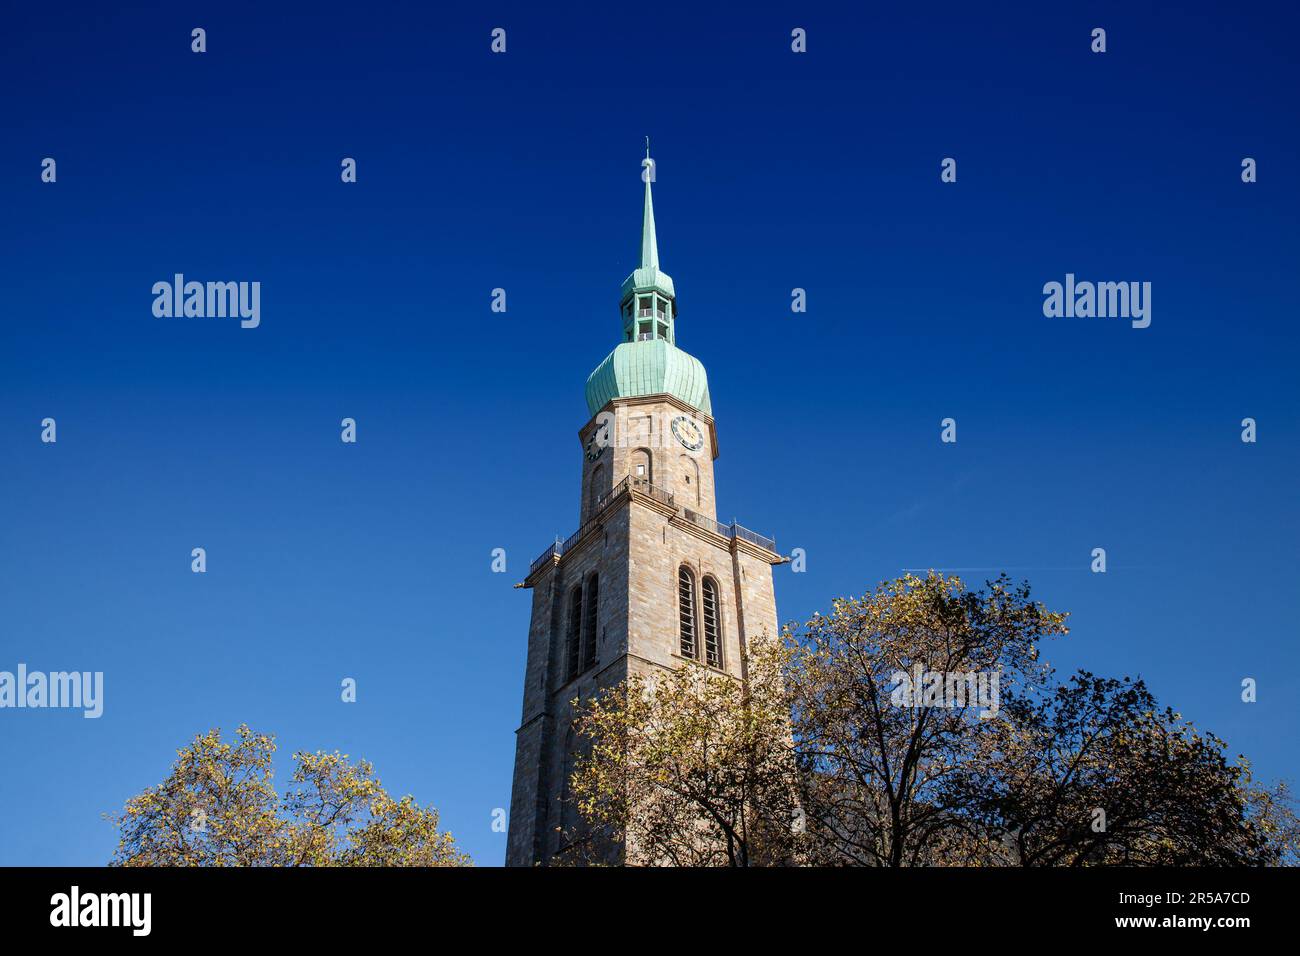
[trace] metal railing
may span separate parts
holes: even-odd
[[[644,478],[628,475],[613,488],[598,498],[590,518],[575,532],[562,542],[558,538],[530,564],[530,576],[552,558],[562,556],[581,539],[596,522],[598,517],[610,502],[631,491],[635,491],[671,507],[675,507],[673,494],[654,485]],[[726,538],[740,538],[774,553],[777,549],[774,540],[745,528],[734,521],[730,524],[722,524],[704,515],[683,507],[680,513],[686,520]]]
[[[550,559],[561,556],[574,546],[595,523],[595,517],[593,516],[568,538],[560,543],[559,538],[531,563],[529,574],[533,573]],[[603,505],[603,501],[597,503],[597,514]]]
[[[530,564],[529,574],[536,572],[545,562],[554,556],[560,554],[560,544],[558,540],[551,545]]]
[[[629,482],[631,489],[669,506],[675,506],[673,494],[652,484],[646,479],[630,475],[625,481]]]
[[[634,476],[627,476],[618,483],[615,487],[598,498],[593,514],[601,512],[607,503],[625,493],[629,488],[670,506],[674,506],[674,499],[671,493],[652,484],[645,478]]]
[[[728,531],[728,527],[702,514],[693,511],[689,509],[683,509],[683,514],[686,519],[699,526],[705,528],[725,537],[730,537]]]
[[[533,573],[554,557],[560,557],[576,544],[593,525],[607,504],[630,490],[643,494],[669,506],[674,506],[674,499],[671,493],[657,487],[644,478],[628,476],[618,483],[614,488],[600,496],[597,500],[591,518],[562,543],[558,538],[531,563],[529,573]]]
[[[740,538],[774,553],[777,553],[774,539],[764,536],[745,528],[734,522],[731,526],[732,534],[731,536]]]
[[[599,514],[609,502],[626,491],[628,484],[629,478],[625,478],[612,489],[599,496],[592,514]]]
[[[765,549],[776,553],[775,541],[741,526],[733,521],[730,525],[720,523],[706,516],[688,509],[683,509],[683,516],[689,521],[714,532],[724,537],[733,538],[740,538]]]

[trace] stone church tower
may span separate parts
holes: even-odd
[[[623,339],[587,378],[586,397],[591,419],[579,430],[577,450],[582,464],[578,529],[566,541],[550,546],[533,562],[523,586],[532,589],[532,611],[510,812],[507,865],[543,865],[561,858],[579,819],[567,789],[577,744],[571,725],[574,699],[583,701],[631,675],[678,667],[689,658],[743,679],[742,661],[747,644],[778,634],[771,567],[782,562],[773,542],[738,525],[716,522],[714,467],[718,446],[706,373],[701,362],[676,346],[677,303],[672,278],[660,270],[650,178],[646,175],[640,264],[623,283],[620,303]],[[611,862],[622,860],[622,849],[614,847]]]

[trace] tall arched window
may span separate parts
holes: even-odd
[[[583,600],[581,584],[573,588],[570,597],[566,636],[566,647],[567,679],[572,680],[578,674],[581,627],[583,612]]]
[[[593,574],[588,579],[584,597],[583,650],[582,671],[594,666],[597,658],[598,596],[598,576]]]
[[[679,571],[679,609],[681,654],[686,657],[694,658],[697,656],[696,621],[694,599],[694,576],[686,566],[680,566]]]
[[[701,613],[705,659],[707,664],[714,667],[721,667],[721,653],[718,585],[712,577],[705,577],[702,582],[701,597]]]

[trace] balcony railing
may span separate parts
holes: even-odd
[[[561,556],[580,540],[589,528],[593,526],[606,505],[618,497],[632,490],[672,507],[674,503],[673,494],[653,485],[646,479],[634,476],[628,476],[618,483],[615,487],[598,498],[591,518],[562,543],[558,538],[530,564],[530,575],[552,558]]]
[[[557,541],[550,546],[530,564],[529,574],[535,573],[546,561],[561,553],[558,538]]]
[[[647,480],[640,477],[630,476],[623,480],[628,483],[631,489],[669,506],[675,506],[673,494],[652,484]]]
[[[612,489],[599,497],[588,521],[562,542],[558,539],[531,563],[529,573],[533,573],[553,558],[562,556],[581,539],[595,523],[607,504],[630,491],[635,491],[670,507],[675,507],[673,494],[652,484],[644,478],[628,475]],[[775,540],[756,533],[736,523],[722,524],[704,515],[683,507],[680,513],[686,520],[726,538],[740,538],[774,553],[776,549]]]
[[[683,514],[686,519],[699,526],[723,536],[729,537],[727,526],[720,523],[702,514],[693,511],[689,509],[683,509]]]
[[[774,553],[777,553],[774,539],[764,536],[743,527],[738,524],[733,522],[731,526],[732,536],[740,538]]]
[[[706,516],[687,509],[683,509],[683,516],[689,521],[714,532],[724,537],[733,538],[737,537],[776,553],[775,540],[745,528],[734,522],[728,525],[720,523]]]

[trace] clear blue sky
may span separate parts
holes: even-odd
[[[99,816],[164,776],[177,748],[206,727],[244,722],[279,735],[282,752],[335,748],[372,759],[387,787],[431,804],[480,864],[500,863],[506,839],[490,830],[492,809],[508,806],[530,595],[510,589],[549,540],[577,524],[584,378],[619,339],[618,290],[638,251],[642,136],[652,136],[661,259],[680,293],[679,343],[707,365],[719,432],[718,511],[809,555],[806,574],[776,569],[780,618],[799,619],[910,567],[1011,569],[1074,628],[1047,654],[1060,668],[1145,676],[1159,697],[1251,756],[1265,778],[1296,769],[1297,584],[1297,216],[1300,206],[1295,13],[1281,5],[1044,4],[875,6],[603,4],[583,14],[536,3],[460,13],[438,5],[157,4],[130,9],[12,6],[0,34],[0,261],[4,280],[0,364],[0,669],[105,671],[106,713],[97,722],[68,711],[0,711],[0,863],[99,864],[110,858],[115,833]],[[195,279],[261,281],[262,323],[153,317],[151,285],[178,272]],[[1043,317],[1041,287],[1065,277],[1152,282],[1152,324]],[[508,54],[488,53],[490,29],[508,30]],[[1108,574],[1087,572],[1092,548],[1108,549]],[[338,181],[343,156],[358,159],[359,183]],[[789,52],[792,27],[808,29],[808,54]],[[1108,53],[1089,53],[1092,27],[1108,29]],[[939,443],[939,421],[957,419],[958,444]],[[358,679],[359,703],[339,702],[342,678]],[[339,442],[342,417],[358,420],[358,444]],[[1245,676],[1259,679],[1259,703],[1239,702]],[[1258,159],[1259,183],[1240,182],[1242,157]],[[939,162],[958,159],[958,183],[940,184]],[[208,53],[189,52],[192,27],[207,28]],[[207,548],[208,573],[190,573],[190,550]],[[1258,444],[1239,441],[1244,416],[1258,419]],[[39,442],[44,417],[58,419],[57,445]],[[489,311],[492,288],[508,289],[508,313]],[[808,313],[789,311],[794,286],[808,289]],[[45,156],[58,160],[58,183],[38,181]],[[509,574],[490,573],[495,547],[507,549]]]

